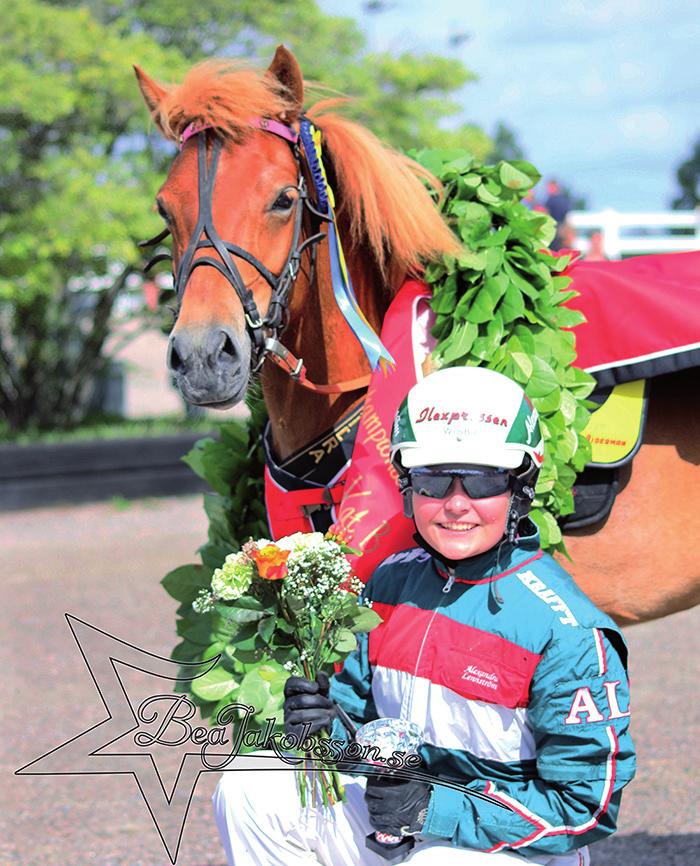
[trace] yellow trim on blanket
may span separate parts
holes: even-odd
[[[645,380],[641,379],[615,386],[606,400],[598,409],[594,411],[584,433],[592,445],[592,463],[603,464],[613,464],[623,460],[632,452],[642,431]]]

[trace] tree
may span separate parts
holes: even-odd
[[[516,134],[513,129],[502,121],[498,121],[493,136],[493,146],[488,156],[488,161],[492,162],[518,160],[525,159],[525,154],[517,139]]]
[[[677,182],[680,189],[679,195],[672,200],[671,207],[675,209],[695,209],[700,203],[700,138],[694,143],[691,155],[679,165],[676,171]]]
[[[115,299],[140,261],[135,241],[150,231],[149,209],[156,181],[143,148],[143,135],[130,145],[127,135],[143,130],[143,117],[127,58],[145,57],[157,69],[173,68],[180,58],[163,50],[144,34],[124,38],[96,21],[86,9],[57,9],[33,0],[10,0],[0,21],[0,40],[4,48],[0,71],[0,136],[3,141],[0,192],[2,196],[0,282],[0,415],[12,428],[72,425],[84,416],[95,377],[105,363],[103,348]],[[103,291],[83,295],[75,290],[81,282],[103,285]]]
[[[97,19],[126,35],[145,32],[161,45],[174,49],[190,61],[213,56],[233,56],[268,62],[280,40],[294,52],[308,81],[324,84],[324,90],[310,88],[311,96],[348,95],[353,99],[346,112],[371,128],[381,139],[405,149],[425,147],[465,148],[481,159],[489,152],[490,140],[477,126],[465,123],[450,131],[439,127],[439,121],[462,110],[459,104],[450,100],[450,96],[476,77],[459,61],[436,55],[368,53],[364,35],[353,19],[323,14],[315,0],[236,0],[213,0],[205,4],[192,0],[79,0],[52,0],[58,6],[87,5]]]

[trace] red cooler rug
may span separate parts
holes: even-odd
[[[581,294],[569,303],[586,316],[587,322],[575,328],[578,365],[595,376],[600,386],[607,387],[639,379],[643,379],[700,365],[700,252],[681,253],[641,256],[621,261],[586,262],[579,259],[564,272],[573,279],[572,288]]]

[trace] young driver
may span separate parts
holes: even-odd
[[[539,548],[539,536],[527,516],[544,453],[537,413],[519,386],[495,371],[472,367],[447,369],[431,374],[413,387],[397,413],[392,433],[392,460],[398,472],[406,513],[415,520],[417,547],[388,557],[374,573],[364,593],[384,620],[371,634],[359,636],[358,647],[330,683],[293,677],[286,684],[285,728],[293,732],[331,728],[334,737],[347,737],[336,710],[339,704],[358,726],[379,717],[403,718],[419,724],[425,734],[420,778],[386,784],[376,777],[347,777],[347,801],[325,810],[300,810],[292,773],[225,773],[214,796],[217,820],[230,864],[277,863],[379,864],[388,862],[366,848],[364,838],[374,829],[397,835],[412,833],[419,840],[406,862],[493,866],[528,861],[549,866],[578,866],[589,863],[587,845],[615,831],[622,787],[634,776],[634,750],[628,731],[629,709],[626,645],[616,625],[594,606],[559,565]]]

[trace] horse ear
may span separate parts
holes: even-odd
[[[134,69],[139,87],[144,100],[152,116],[156,119],[157,110],[163,98],[167,94],[167,89],[148,76],[139,66],[134,65]]]
[[[299,65],[294,55],[283,45],[278,45],[274,57],[266,73],[277,79],[292,97],[296,103],[293,116],[286,116],[279,119],[289,122],[296,120],[303,110],[304,90],[303,76]]]

